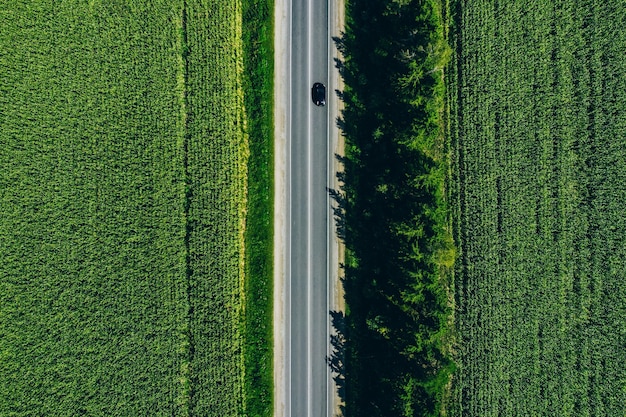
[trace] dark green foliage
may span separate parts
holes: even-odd
[[[274,103],[273,98],[273,19],[274,5],[272,0],[245,0],[243,4],[243,26],[245,77],[244,81],[246,114],[250,148],[250,156],[248,162],[248,207],[246,227],[246,262],[245,350],[245,362],[246,376],[245,383],[246,413],[253,417],[271,416],[273,412],[273,312],[272,308],[273,292],[273,146],[274,133],[273,116]]]
[[[244,382],[244,332],[241,325],[244,313],[244,263],[243,236],[245,223],[248,145],[245,133],[245,121],[243,81],[243,48],[241,36],[242,17],[239,3],[231,0],[193,0],[185,3],[187,49],[185,94],[187,113],[186,125],[188,134],[187,142],[189,197],[190,201],[187,220],[189,231],[189,327],[191,360],[189,364],[189,411],[192,416],[228,416],[243,415],[245,407]]]
[[[453,366],[443,347],[442,339],[447,330],[447,321],[450,314],[438,260],[441,251],[447,249],[446,214],[443,189],[446,161],[436,144],[442,141],[441,120],[443,94],[441,66],[443,59],[442,21],[435,2],[406,1],[404,5],[390,1],[353,0],[348,3],[346,33],[336,41],[345,59],[338,63],[346,88],[340,95],[346,105],[339,122],[346,138],[342,193],[333,193],[339,205],[338,226],[347,247],[344,284],[347,316],[335,315],[334,322],[340,334],[334,341],[337,355],[329,360],[339,374],[337,380],[345,400],[345,416],[430,416],[439,414],[442,394]]]
[[[460,253],[456,278],[459,369],[454,391],[455,406],[449,409],[452,416],[623,416],[626,402],[624,362],[626,358],[626,216],[626,118],[626,6],[624,2],[548,0],[484,1],[454,1],[454,69],[449,76],[455,182],[455,221]]]

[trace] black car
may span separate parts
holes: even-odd
[[[326,103],[326,88],[324,84],[317,82],[313,84],[312,91],[312,100],[315,105],[320,106],[324,106]]]

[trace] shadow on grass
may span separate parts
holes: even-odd
[[[378,0],[355,0],[348,3],[346,31],[335,42],[344,59],[335,61],[345,84],[345,90],[337,92],[346,107],[337,122],[346,140],[345,157],[337,156],[344,169],[338,175],[340,190],[328,190],[334,202],[334,214],[338,236],[345,242],[346,254],[343,281],[347,313],[330,312],[335,333],[331,338],[333,353],[328,359],[343,405],[343,416],[434,416],[439,414],[442,393],[455,364],[443,353],[442,344],[449,312],[445,291],[438,278],[438,253],[446,249],[446,208],[442,195],[446,162],[433,150],[440,134],[440,103],[443,97],[440,68],[445,54],[441,29],[441,20],[434,2]]]

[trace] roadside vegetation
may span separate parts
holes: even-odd
[[[273,51],[274,33],[274,0],[244,0],[243,3],[244,91],[248,138],[250,151],[248,162],[248,201],[245,243],[246,261],[245,308],[244,331],[246,340],[245,351],[245,373],[246,415],[257,417],[269,417],[273,414],[273,230],[274,122],[273,116],[274,106],[274,55]]]
[[[345,242],[346,252],[343,283],[345,292],[346,314],[332,313],[337,335],[332,340],[335,350],[329,361],[335,373],[346,416],[436,416],[442,411],[445,393],[455,366],[451,359],[452,313],[451,281],[455,252],[452,242],[448,205],[444,184],[449,167],[443,136],[444,103],[443,69],[451,52],[444,40],[444,24],[439,1],[350,0],[347,5],[345,33],[336,42],[344,58],[338,64],[346,88],[339,94],[345,106],[339,121],[346,141],[340,190],[331,191],[337,203],[336,215],[339,233]]]
[[[255,5],[234,0],[125,2],[27,2],[11,0],[0,15],[0,167],[0,416],[98,416],[210,416],[267,415],[272,406],[271,312],[271,268],[271,159],[271,75],[271,3]],[[257,10],[258,33],[243,29],[243,18]],[[260,50],[258,58],[244,58],[245,51]],[[270,94],[257,102],[257,95]]]
[[[625,377],[626,254],[625,194],[626,106],[626,7],[623,2],[548,0],[516,1],[453,1],[451,44],[455,50],[452,71],[447,72],[448,102],[451,106],[450,132],[453,154],[454,229],[459,251],[456,272],[456,320],[458,331],[458,367],[449,416],[614,416],[623,415],[626,402]]]

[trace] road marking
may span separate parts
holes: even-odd
[[[328,104],[326,138],[327,136],[327,153],[326,157],[327,161],[326,173],[327,191],[332,188],[332,151],[330,131],[331,121],[331,109],[334,108],[331,98],[332,90],[333,86],[331,82],[331,44],[332,38],[330,33],[331,29],[331,0],[327,0],[326,4],[327,10],[327,79],[328,90],[326,95]],[[326,348],[326,357],[331,359],[332,351],[330,344],[330,316],[329,311],[330,307],[331,275],[331,266],[330,253],[331,243],[330,241],[333,230],[332,225],[333,218],[329,192],[326,192],[326,207],[327,223],[326,227],[327,231],[326,254]],[[327,384],[325,392],[326,398],[326,417],[331,416],[330,410],[331,408],[329,391],[332,387],[330,368],[326,363],[326,380]]]
[[[307,113],[307,142],[308,164],[307,193],[308,197],[307,220],[307,328],[307,404],[307,413],[308,417],[312,417],[313,412],[312,395],[312,345],[312,204],[312,149],[311,102],[307,100],[309,110]],[[308,57],[307,80],[308,85],[312,85],[311,73],[312,57],[311,41],[312,37],[312,23],[311,25],[312,16],[311,9],[312,1],[309,0],[307,5],[308,19],[308,26],[307,49]]]
[[[292,191],[292,160],[291,156],[292,140],[292,125],[291,121],[292,111],[292,62],[293,38],[292,34],[293,26],[293,17],[291,1],[286,1],[288,9],[288,52],[289,57],[288,62],[288,92],[287,105],[289,109],[286,113],[287,121],[287,145],[286,156],[288,160],[288,168],[285,174],[288,182],[287,188],[288,196],[286,203],[287,212],[286,233],[288,242],[286,252],[286,256],[287,262],[286,271],[288,278],[286,293],[287,300],[286,323],[287,321],[286,337],[283,343],[287,343],[286,374],[286,381],[288,390],[285,394],[285,407],[286,417],[291,417],[291,411],[292,374],[291,365],[292,352],[291,333],[291,322],[292,302],[291,291],[292,269],[291,260],[292,238],[291,224],[292,220],[291,199]]]

